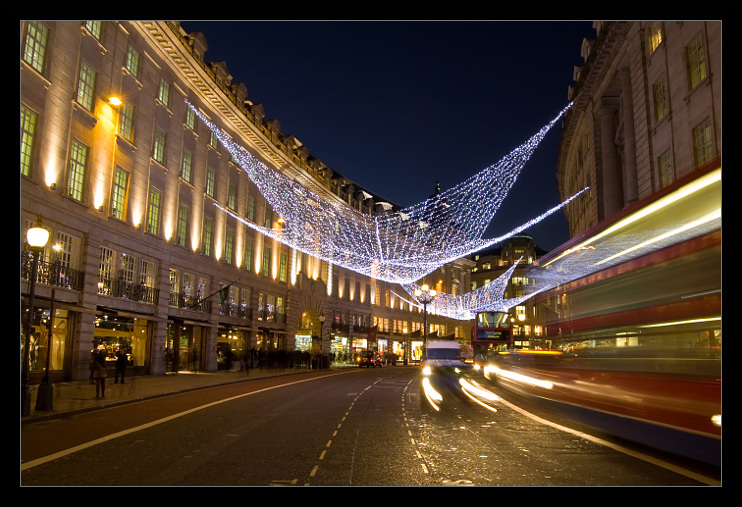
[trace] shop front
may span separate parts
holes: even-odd
[[[148,365],[148,354],[152,322],[144,318],[105,312],[99,312],[94,317],[93,350],[105,350],[106,363],[109,368],[114,369],[118,351],[125,354],[126,358],[127,375],[140,375],[145,373]]]
[[[27,331],[29,336],[29,362],[28,366],[29,382],[38,383],[42,377],[48,365],[51,381],[61,381],[70,378],[68,373],[71,354],[69,348],[73,342],[72,338],[74,325],[77,313],[64,308],[57,307],[53,310],[54,314],[53,320],[50,315],[52,311],[50,302],[36,300],[34,307],[33,317],[29,330],[28,323],[28,306],[26,298],[22,298],[21,341],[21,358],[23,355]]]
[[[231,371],[243,369],[250,364],[249,341],[249,331],[238,329],[231,327],[219,327],[217,337],[217,369]]]
[[[176,373],[180,371],[204,371],[207,359],[204,355],[206,351],[206,341],[208,334],[208,328],[197,324],[180,321],[176,321],[168,324],[165,360],[167,373]]]

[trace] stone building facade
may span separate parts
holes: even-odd
[[[205,34],[185,32],[176,21],[25,21],[21,23],[21,262],[22,338],[29,333],[32,382],[38,379],[49,355],[53,380],[86,378],[91,349],[126,350],[133,373],[157,375],[180,370],[218,370],[234,360],[295,362],[297,351],[321,360],[351,361],[356,350],[370,349],[415,359],[424,315],[403,298],[400,287],[356,274],[294,250],[260,234],[216,207],[215,203],[245,219],[270,227],[280,220],[226,151],[186,106],[187,99],[268,166],[278,169],[312,190],[368,214],[392,212],[396,205],[355,184],[311,155],[297,138],[282,133],[278,120],[268,120],[262,105],[248,100],[246,85],[233,82],[225,62],[207,62]],[[24,243],[25,231],[38,220],[52,233],[39,260],[32,325],[27,328],[31,257]],[[463,258],[431,274],[427,281],[448,293],[470,285],[471,262]],[[429,316],[431,330],[468,340],[471,323]]]
[[[575,236],[639,200],[656,193],[676,181],[711,163],[719,164],[721,153],[721,21],[645,21],[603,22],[595,21],[596,37],[582,41],[581,53],[585,64],[574,68],[574,83],[569,89],[569,100],[575,102],[565,116],[557,172],[560,192],[563,200],[589,185],[590,190],[565,208],[571,236]]]

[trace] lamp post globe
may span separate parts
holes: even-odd
[[[32,269],[28,275],[29,285],[28,307],[26,328],[25,332],[21,378],[21,405],[22,417],[30,414],[30,396],[28,370],[29,372],[30,345],[31,329],[33,325],[35,286],[37,276],[39,256],[49,239],[49,231],[41,225],[41,218],[39,217],[36,223],[28,229],[26,236],[27,247],[31,252],[33,258]]]

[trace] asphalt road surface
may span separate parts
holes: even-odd
[[[21,460],[20,485],[25,486],[559,486],[690,486],[719,485],[719,477],[671,462],[645,452],[578,431],[563,422],[527,412],[513,395],[503,392],[495,403],[483,404],[439,385],[445,400],[440,410],[433,409],[423,391],[419,367],[387,367],[378,369],[351,369],[250,381],[145,401],[75,416],[24,425],[21,429]]]

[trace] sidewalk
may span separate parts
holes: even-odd
[[[271,377],[313,372],[314,370],[302,368],[271,369],[251,369],[247,371],[189,372],[182,372],[160,376],[144,375],[127,377],[124,383],[114,383],[113,375],[106,379],[105,398],[95,398],[95,385],[86,380],[52,383],[53,399],[51,411],[35,411],[38,385],[30,385],[30,415],[21,418],[21,424],[51,419],[132,402],[230,383],[247,381]]]

